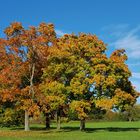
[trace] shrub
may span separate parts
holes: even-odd
[[[0,113],[0,126],[3,127],[18,126],[23,124],[24,122],[24,115],[23,117],[24,113],[21,111],[16,111],[10,108],[6,108],[5,110],[0,109],[1,110]]]

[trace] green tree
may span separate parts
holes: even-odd
[[[47,105],[46,103],[48,113],[50,114],[51,112],[55,112],[56,116],[57,126],[58,131],[60,128],[61,117],[64,107],[65,109],[66,103],[66,90],[63,84],[58,82],[59,81],[52,81],[48,80],[48,76],[46,77],[44,77],[46,81],[44,81],[40,87],[41,91],[43,92],[46,97],[45,100],[46,98]],[[44,74],[45,76],[45,73]]]

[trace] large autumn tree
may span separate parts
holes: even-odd
[[[30,26],[29,29],[24,29],[24,28],[21,23],[17,22],[13,23],[8,27],[5,30],[7,44],[7,48],[11,51],[14,56],[19,57],[21,61],[22,59],[22,64],[21,64],[23,69],[21,78],[20,88],[21,92],[19,92],[19,104],[25,112],[25,130],[29,130],[29,114],[36,112],[38,112],[35,114],[39,114],[38,98],[39,94],[37,88],[37,87],[40,82],[40,78],[42,74],[42,68],[43,68],[45,63],[46,63],[48,47],[55,42],[56,36],[53,24],[50,24],[42,23],[37,27]]]
[[[78,115],[78,117],[81,121],[80,129],[83,130],[85,126],[85,120],[88,116],[88,113],[91,109],[92,101],[91,103],[91,98],[93,95],[89,88],[92,88],[93,83],[89,83],[91,78],[94,74],[94,70],[93,65],[94,67],[93,59],[98,57],[97,62],[99,58],[104,59],[105,57],[104,52],[106,48],[105,44],[94,35],[92,35],[80,34],[79,36],[73,35],[65,35],[62,37],[58,39],[56,46],[52,47],[49,51],[48,64],[44,70],[44,75],[46,75],[44,82],[45,81],[49,81],[49,83],[52,82],[57,81],[56,85],[57,84],[61,84],[64,88],[65,86],[65,102],[70,108],[73,112],[76,111]],[[45,88],[44,86],[44,92],[47,87]]]
[[[129,79],[131,73],[128,68],[128,66],[124,63],[127,59],[126,55],[123,50],[117,50],[108,58],[105,52],[106,48],[106,45],[94,35],[82,33],[78,35],[71,34],[73,35],[65,35],[59,38],[55,46],[49,49],[49,53],[47,66],[44,70],[44,80],[43,85],[51,85],[55,82],[55,87],[59,87],[60,84],[65,90],[64,94],[61,90],[57,91],[53,90],[54,86],[48,88],[47,86],[43,86],[42,92],[54,98],[53,103],[55,103],[55,99],[53,95],[58,95],[58,91],[65,96],[65,104],[67,104],[72,111],[77,113],[78,117],[80,120],[80,128],[82,131],[85,127],[85,120],[88,116],[89,112],[94,108],[99,107],[105,109],[120,108],[122,109],[131,104],[132,106],[136,101],[138,95],[134,89]],[[60,100],[63,105],[64,100]]]

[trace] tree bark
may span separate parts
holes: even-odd
[[[85,119],[81,119],[83,120],[80,120],[80,129],[82,132],[85,128]]]
[[[34,94],[33,81],[35,69],[35,63],[34,63],[31,65],[32,66],[28,68],[31,70],[30,81],[29,95],[31,95],[31,98],[34,99]],[[25,111],[25,131],[29,131],[30,130],[29,125],[29,113],[27,109]]]
[[[46,113],[46,129],[49,129],[50,127],[50,122],[49,113]]]
[[[132,122],[132,117],[130,117],[128,118],[129,122]]]
[[[25,110],[25,131],[29,131],[30,130],[29,125],[29,117],[28,110]]]
[[[58,110],[56,115],[57,123],[57,130],[60,130],[61,128],[61,119],[60,114],[60,110]]]

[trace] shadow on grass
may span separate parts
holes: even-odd
[[[105,128],[87,128],[86,127],[85,132],[89,133],[101,131],[105,131],[114,132],[127,131],[139,131],[140,128],[134,128],[136,127],[132,128],[134,127],[129,128],[115,127],[107,127]]]
[[[49,128],[51,129],[47,129],[44,127],[30,127],[30,130],[33,131],[46,131],[55,130],[57,128],[53,127]],[[9,130],[24,130],[24,127],[14,127]]]
[[[86,128],[84,131],[84,132],[89,133],[91,133],[103,131],[113,132],[128,131],[138,131],[140,130],[140,126],[139,128],[133,127],[128,128],[118,127],[108,127],[104,128]],[[79,128],[80,127],[63,127],[59,130],[56,129],[56,127],[52,127],[49,129],[47,129],[43,127],[31,127],[30,130],[33,131],[44,131],[45,133],[49,133],[53,131],[54,133],[54,131],[59,133],[60,132],[67,132],[76,131],[80,131]],[[14,128],[9,129],[11,130],[24,130],[24,128],[22,127],[16,127]]]
[[[105,128],[86,128],[84,131],[84,132],[89,133],[91,133],[103,131],[113,132],[128,131],[139,131],[140,129],[140,128],[133,127],[129,128],[115,127],[107,127]],[[65,132],[76,131],[80,131],[79,128],[80,127],[62,127],[62,130],[59,132]]]
[[[83,132],[87,133],[91,133],[103,131],[110,132],[119,132],[123,131],[121,132],[126,131],[139,131],[140,129],[140,128],[136,128],[135,127],[133,128],[134,127],[130,128],[114,127],[107,127],[105,128],[86,128]],[[79,128],[80,127],[62,127],[61,130],[57,130],[55,127],[54,130],[50,129],[51,130],[45,132],[48,132],[46,133],[54,131],[59,133],[64,132],[69,132],[80,131]]]

